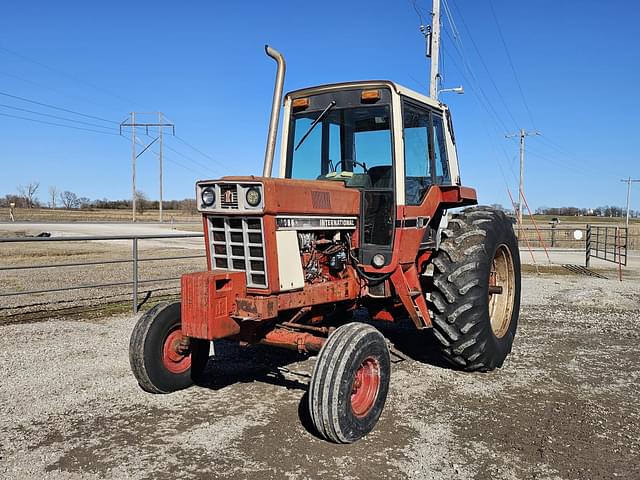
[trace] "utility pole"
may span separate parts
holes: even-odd
[[[162,112],[131,112],[130,117],[120,124],[120,136],[124,127],[130,127],[132,136],[132,215],[132,221],[136,223],[136,160],[157,141],[159,141],[159,167],[160,171],[159,182],[160,197],[159,208],[159,221],[163,222],[163,130],[168,127],[172,129],[172,135],[175,135],[175,125],[167,121]],[[149,127],[158,129],[158,136],[146,145],[137,139],[136,134],[136,127],[144,127],[146,135],[149,136]],[[157,115],[158,120],[155,122],[146,122],[136,121],[136,115]],[[141,152],[136,154],[136,142],[144,147]]]
[[[162,223],[163,221],[163,128],[159,126],[159,222]],[[158,124],[163,124],[163,116],[162,112],[158,112]]]
[[[132,146],[132,222],[135,223],[136,221],[136,162],[136,149],[135,112],[131,112],[131,120],[132,130],[131,134]]]
[[[439,71],[440,30],[440,0],[433,0],[432,25],[430,29],[427,26],[427,32],[426,37],[428,42],[427,49],[427,57],[431,57],[430,78],[430,97],[437,101],[438,93],[438,83],[440,78]],[[421,26],[421,30],[425,31]]]
[[[525,129],[520,129],[519,133],[509,134],[505,135],[505,138],[513,138],[518,136],[520,140],[519,152],[520,154],[520,163],[519,186],[519,195],[518,210],[517,214],[518,222],[521,226],[522,222],[522,208],[524,192],[524,171],[525,149],[525,138],[528,136],[537,136],[542,135],[536,131],[527,132]]]
[[[626,213],[626,221],[625,225],[628,230],[629,225],[630,199],[631,184],[634,183],[640,183],[640,179],[633,179],[630,177],[627,178],[619,181],[627,183],[627,190]]]

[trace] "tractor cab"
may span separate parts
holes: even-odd
[[[388,81],[364,81],[321,86],[291,92],[285,96],[283,137],[279,173],[281,178],[339,182],[350,188],[361,191],[361,205],[360,260],[364,264],[370,265],[376,255],[383,255],[382,267],[392,259],[395,226],[407,221],[399,214],[398,207],[421,207],[431,186],[451,186],[461,184],[450,114],[446,106],[423,95]],[[422,221],[426,222],[429,215],[425,212]]]

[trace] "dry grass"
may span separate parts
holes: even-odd
[[[131,221],[132,213],[130,210],[120,209],[100,209],[74,210],[38,208],[30,209],[19,208],[14,211],[15,220],[19,222],[27,221],[34,222],[99,222],[103,221],[126,222]],[[196,222],[200,220],[200,215],[196,213],[191,213],[178,210],[168,210],[164,209],[163,214],[164,222]],[[137,220],[143,222],[157,222],[159,218],[159,214],[158,210],[149,210],[137,214]],[[10,221],[9,212],[9,208],[0,208],[0,221]]]

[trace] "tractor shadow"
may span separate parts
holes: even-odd
[[[304,392],[299,402],[297,411],[300,422],[307,432],[317,438],[321,438],[313,425],[308,406],[308,392],[310,377],[308,373],[287,368],[290,365],[306,360],[310,356],[285,349],[262,345],[241,346],[235,342],[221,340],[213,342],[214,354],[210,356],[207,366],[202,376],[197,382],[198,386],[214,390],[219,390],[240,383],[262,382],[268,384]]]
[[[408,318],[393,322],[371,320],[366,310],[362,309],[354,313],[353,320],[360,321],[370,324],[379,330],[389,342],[390,351],[392,363],[398,363],[407,360],[411,360],[441,368],[452,370],[457,369],[445,359],[441,353],[441,345],[434,336],[432,329],[417,330],[412,321]]]
[[[308,356],[294,351],[262,345],[241,346],[237,343],[223,340],[213,342],[214,354],[210,356],[207,366],[201,378],[197,380],[197,385],[208,389],[217,390],[239,383],[250,383],[256,381],[283,387],[288,389],[307,390],[310,377],[307,373],[293,371],[287,368],[288,365],[305,360]]]
[[[213,390],[219,390],[240,383],[260,382],[303,392],[298,405],[298,416],[302,425],[308,433],[315,437],[320,438],[312,422],[308,406],[308,389],[311,376],[306,369],[289,369],[288,366],[305,360],[310,356],[289,350],[263,345],[240,346],[238,343],[224,340],[213,341],[214,354],[210,356],[206,369],[196,385]],[[353,320],[369,323],[380,331],[389,342],[392,363],[396,364],[407,361],[415,361],[440,368],[455,369],[440,355],[440,346],[430,330],[418,331],[409,319],[394,323],[370,320],[366,312],[356,312]]]
[[[419,331],[409,319],[396,325],[385,322],[368,322],[380,330],[390,343],[390,352],[393,364],[408,359],[432,366],[449,370],[457,369],[447,361],[441,353],[441,346],[433,334],[432,329]]]

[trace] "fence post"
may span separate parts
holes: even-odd
[[[138,309],[138,238],[133,236],[132,241],[133,271],[133,313],[137,315]]]
[[[586,233],[586,239],[585,244],[586,252],[585,263],[585,267],[588,268],[590,267],[590,261],[591,241],[591,237],[592,233],[591,226],[590,224],[587,224]]]

